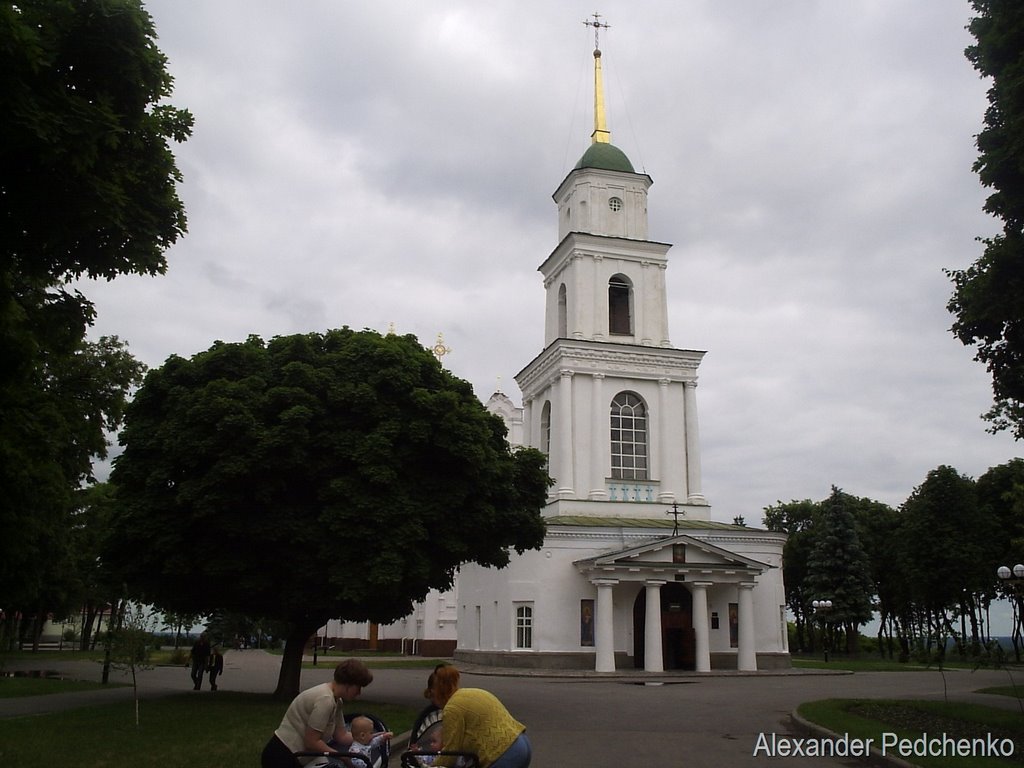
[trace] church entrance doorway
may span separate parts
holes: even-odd
[[[696,664],[695,633],[692,624],[692,598],[690,592],[680,583],[670,582],[663,585],[660,590],[663,659],[663,669],[695,670]],[[646,590],[642,586],[634,600],[633,613],[634,667],[644,669],[645,662]]]

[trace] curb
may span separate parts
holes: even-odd
[[[824,727],[806,720],[795,710],[789,715],[796,730],[804,734],[825,738],[840,740],[843,736]],[[883,755],[879,749],[872,746],[868,759],[870,764],[882,768],[920,768],[917,764],[906,761],[901,758]]]

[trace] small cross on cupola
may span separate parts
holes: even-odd
[[[601,29],[606,29],[610,28],[610,24],[599,21],[602,17],[600,13],[596,12],[592,16],[593,20],[588,19],[583,21],[583,24],[594,28],[595,40],[595,50],[599,52],[599,33]]]

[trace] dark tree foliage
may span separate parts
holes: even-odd
[[[830,497],[821,504],[821,511],[814,529],[814,539],[807,562],[807,574],[804,581],[805,596],[811,600],[831,600],[833,605],[824,618],[826,622],[844,628],[847,653],[856,653],[860,626],[872,619],[873,609],[871,599],[875,589],[870,574],[870,561],[861,543],[854,513],[857,502],[855,498],[834,487]]]
[[[977,345],[976,359],[986,365],[992,377],[994,406],[985,416],[994,431],[1011,429],[1017,439],[1024,437],[1024,4],[1017,0],[971,0],[976,15],[967,27],[977,42],[964,52],[981,75],[991,79],[983,130],[977,135],[978,158],[974,167],[983,185],[992,191],[985,204],[985,211],[1002,220],[1002,233],[984,241],[985,251],[968,269],[949,271],[955,288],[947,309],[957,317],[951,329],[965,345]]]
[[[184,211],[175,189],[180,178],[167,142],[186,139],[192,116],[160,102],[172,86],[150,19],[137,0],[26,0],[0,5],[0,415],[0,583],[4,588],[4,610],[42,613],[75,596],[53,593],[64,588],[53,576],[73,567],[67,536],[79,486],[92,480],[92,461],[107,454],[106,433],[118,428],[128,392],[141,378],[141,368],[118,339],[85,340],[95,312],[87,298],[67,284],[79,277],[111,279],[121,273],[158,274],[165,270],[164,250],[185,231]]]
[[[899,658],[907,660],[910,650],[910,638],[913,615],[913,600],[907,585],[907,563],[900,548],[901,534],[901,514],[886,504],[865,498],[854,499],[853,511],[862,545],[867,553],[876,602],[875,606],[879,621],[878,633],[879,651],[882,656],[895,657],[898,645]]]
[[[0,117],[2,128],[0,149],[0,243],[4,244],[0,272],[46,286],[56,278],[86,276],[110,279],[123,273],[158,274],[165,270],[164,250],[185,232],[185,215],[175,187],[180,178],[167,140],[184,141],[191,131],[192,115],[159,102],[170,94],[172,82],[163,54],[157,49],[152,21],[138,0],[27,0],[0,5]]]
[[[983,514],[993,523],[999,534],[993,544],[993,559],[986,564],[990,570],[1004,565],[1012,569],[1015,565],[1024,561],[1024,459],[1016,458],[1005,464],[991,468],[976,480],[977,497]],[[994,582],[999,595],[1009,600],[1014,609],[1011,636],[1016,659],[1020,661],[1024,645],[1024,591],[1019,583],[1006,583],[995,577]]]
[[[907,566],[907,582],[921,615],[927,642],[936,643],[941,654],[945,647],[945,638],[955,636],[961,646],[967,637],[980,644],[983,635],[981,623],[994,580],[995,546],[999,540],[999,532],[994,522],[979,503],[974,481],[948,466],[941,466],[929,472],[924,482],[913,491],[902,506],[901,551]],[[953,621],[958,617],[971,624],[958,630]]]
[[[795,617],[797,650],[814,651],[813,633],[806,631],[813,621],[812,598],[804,594],[804,583],[807,573],[807,564],[814,537],[814,525],[820,514],[820,505],[810,500],[779,502],[774,506],[763,509],[764,525],[768,530],[787,533],[787,539],[783,553],[783,574],[787,606]]]
[[[806,631],[826,616],[814,614],[812,600],[832,599],[834,607],[827,617],[830,628],[842,623],[848,644],[856,637],[859,625],[842,618],[852,603],[863,608],[862,595],[868,596],[879,621],[879,652],[884,656],[933,661],[952,637],[961,657],[977,660],[985,656],[994,637],[988,623],[990,602],[997,598],[1008,599],[1014,608],[1012,638],[1018,660],[1024,653],[1024,593],[1015,582],[1006,583],[996,576],[996,566],[1020,563],[1024,549],[1024,458],[991,468],[975,481],[946,465],[933,470],[897,510],[875,500],[851,496],[835,489],[829,499],[820,502],[796,501],[764,509],[765,527],[788,534],[783,565],[787,604],[795,619],[795,651],[813,651],[814,633]],[[870,580],[862,580],[865,563]]]
[[[142,367],[116,338],[104,338],[96,343],[68,338],[66,342],[48,344],[30,378],[0,389],[3,417],[0,421],[0,538],[0,584],[4,585],[5,610],[31,615],[64,610],[82,596],[65,591],[73,582],[68,572],[78,562],[70,537],[82,482],[91,478],[93,458],[107,455],[106,435],[120,424],[130,386],[141,381]]]
[[[63,572],[64,579],[74,579],[74,595],[78,603],[68,607],[82,612],[82,633],[80,639],[80,648],[87,651],[96,639],[93,631],[103,610],[117,602],[122,590],[121,586],[112,575],[102,557],[109,532],[114,500],[114,488],[108,483],[98,483],[87,486],[78,492],[74,511],[67,530],[71,538],[71,567]]]
[[[509,563],[509,547],[519,552],[541,546],[545,529],[540,513],[549,483],[542,454],[533,450],[510,451],[501,419],[487,413],[467,383],[450,375],[416,339],[345,328],[324,333],[220,343],[188,360],[171,356],[161,369],[151,371],[130,406],[111,480],[118,487],[119,510],[109,555],[133,593],[168,609],[208,614],[218,610],[289,621],[290,626],[277,694],[287,698],[297,693],[302,649],[315,630],[331,618],[388,622],[405,615],[432,588],[449,588],[459,564],[470,562],[499,567]]]

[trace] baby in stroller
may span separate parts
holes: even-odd
[[[358,715],[353,717],[350,723],[350,731],[353,737],[353,742],[348,748],[348,752],[363,754],[370,758],[370,765],[380,765],[376,760],[385,750],[384,744],[392,738],[394,734],[390,731],[376,731],[376,724],[370,717],[363,715]]]
[[[403,766],[417,768],[426,768],[433,766],[439,754],[452,754],[441,752],[443,744],[443,726],[441,721],[437,721],[428,728],[403,756],[402,761]],[[468,755],[456,757],[455,768],[475,768],[478,764],[475,757]]]
[[[305,768],[345,768],[350,765],[354,768],[388,768],[390,756],[390,739],[394,737],[392,732],[387,730],[382,721],[372,715],[364,714],[345,714],[345,721],[353,738],[353,742],[346,747],[337,746],[332,740],[329,745],[336,748],[344,755],[358,755],[366,757],[365,761],[357,757],[344,759],[323,754]]]

